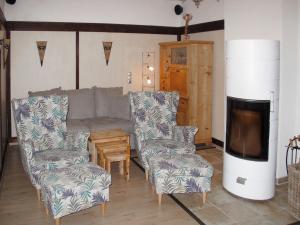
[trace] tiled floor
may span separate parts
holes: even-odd
[[[76,214],[64,217],[62,220],[62,225],[86,225],[99,224],[111,225],[115,224],[130,225],[156,225],[160,224],[165,225],[194,225],[199,224],[168,196],[163,196],[162,206],[158,207],[156,194],[152,192],[151,186],[145,181],[143,172],[133,163],[131,165],[131,177],[129,182],[126,182],[124,178],[118,174],[118,168],[115,164],[112,169],[112,185],[110,189],[110,200],[105,217],[101,215],[97,206]],[[230,194],[222,188],[222,151],[217,149],[200,150],[198,153],[212,163],[215,169],[212,186],[212,190],[208,196],[207,203],[203,206],[201,194],[176,194],[175,197],[179,200],[206,224],[227,225],[234,225],[238,224],[249,225],[258,225],[262,224],[267,225],[274,224],[283,225],[292,223],[297,220],[288,213],[287,196],[287,185],[276,186],[276,195],[272,200],[260,202],[245,200]],[[52,218],[45,215],[43,208],[36,200],[35,191],[31,185],[22,168],[18,152],[16,147],[11,147],[7,154],[2,185],[0,191],[0,225],[36,225],[53,224],[54,222]]]
[[[266,225],[273,224],[280,225],[292,223],[298,221],[288,213],[287,188],[287,183],[276,187],[276,194],[273,199],[266,201],[255,201],[243,199],[230,194],[222,186],[223,151],[216,149],[209,149],[207,150],[201,150],[196,152],[209,161],[214,167],[214,173],[211,192],[208,196],[208,204],[202,205],[198,194],[192,194],[191,196],[177,195],[177,198],[190,208],[192,212],[196,215],[206,224],[228,225],[239,224],[247,225],[262,224]]]

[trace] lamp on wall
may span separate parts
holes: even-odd
[[[200,4],[203,0],[192,0],[195,4],[195,5],[198,9]],[[187,0],[182,0],[180,1],[184,2]],[[217,0],[218,2],[220,1],[218,0]]]
[[[143,52],[142,55],[142,90],[145,91],[154,91],[155,89],[155,70],[154,66],[155,60],[155,52]]]

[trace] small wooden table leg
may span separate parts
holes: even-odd
[[[101,210],[101,214],[104,215],[105,215],[105,212],[106,204],[104,203],[100,205]]]
[[[207,193],[207,192],[203,192],[202,195],[203,200],[202,198],[203,201],[203,205],[204,204],[206,203]]]
[[[108,160],[106,160],[106,168],[107,172],[111,173],[111,162]]]
[[[97,164],[97,151],[96,146],[94,142],[89,141],[89,151],[91,154],[91,161],[96,164]]]
[[[124,175],[124,163],[121,159],[121,161],[119,161],[119,171],[120,175]]]
[[[158,205],[161,206],[162,194],[158,194]]]
[[[126,158],[125,166],[126,180],[128,181],[130,177],[130,173],[129,175],[130,171],[130,158],[128,155]]]
[[[60,218],[56,218],[58,219],[55,219],[55,225],[60,225]]]

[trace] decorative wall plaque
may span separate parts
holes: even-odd
[[[107,42],[103,41],[103,46],[104,52],[106,63],[107,66],[108,64],[110,55],[112,47],[112,42]]]
[[[4,39],[3,44],[3,46],[4,50],[3,49],[4,55],[4,68],[6,65],[7,59],[9,47],[10,45],[10,39]]]
[[[43,63],[46,47],[47,45],[47,41],[36,41],[39,55],[41,65],[42,67]]]

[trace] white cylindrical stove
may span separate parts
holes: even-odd
[[[256,39],[250,40],[231,40],[227,42],[226,51],[226,105],[228,106],[227,98],[236,98],[242,101],[244,99],[247,101],[265,101],[269,102],[270,111],[268,116],[269,124],[268,123],[269,131],[267,160],[259,160],[244,158],[240,155],[231,154],[227,147],[229,142],[226,138],[228,135],[228,124],[225,125],[225,132],[223,178],[223,185],[225,189],[234,194],[246,198],[256,200],[264,200],[272,198],[275,192],[275,176],[276,160],[277,142],[278,120],[279,84],[279,41],[271,40],[260,40]],[[225,124],[228,118],[225,114]],[[248,150],[251,145],[248,144]],[[228,113],[228,109],[224,112]]]

